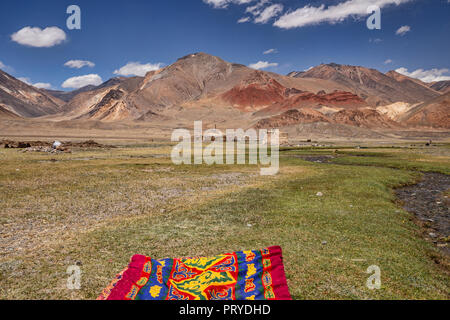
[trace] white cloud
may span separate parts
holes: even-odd
[[[266,61],[259,61],[259,62],[252,64],[249,65],[249,67],[257,70],[264,69],[271,67],[275,67],[278,66],[278,63],[270,63]]]
[[[278,53],[278,50],[273,48],[271,49],[269,49],[263,52],[264,55],[275,53]]]
[[[393,60],[389,59],[388,59],[384,61],[384,64],[392,64],[393,62]]]
[[[149,63],[145,64],[142,64],[138,62],[129,62],[124,66],[119,69],[114,71],[114,74],[118,75],[127,76],[133,76],[131,75],[140,76],[144,76],[147,72],[156,70],[160,69],[163,64],[161,63],[153,64]]]
[[[381,8],[390,5],[399,5],[413,0],[347,0],[336,5],[330,6],[326,6],[323,4],[318,7],[307,5],[294,11],[288,12],[279,18],[274,24],[274,26],[285,29],[288,29],[302,27],[310,25],[316,25],[322,23],[328,23],[333,24],[344,21],[346,19],[352,16],[364,16],[368,15],[367,10],[368,6],[376,5]]]
[[[66,36],[65,32],[61,29],[57,27],[48,27],[43,30],[37,27],[25,27],[11,35],[11,39],[16,42],[22,45],[34,47],[51,47],[57,45],[66,40]]]
[[[1,61],[0,62],[0,69],[1,69],[6,72],[8,73],[12,73],[16,72],[13,70],[15,69],[10,66],[6,65]]]
[[[278,16],[283,10],[283,5],[279,4],[271,4],[271,0],[260,0],[254,5],[246,8],[246,13],[251,13],[254,17],[254,22],[263,24],[268,22],[272,18]]]
[[[255,18],[254,22],[257,23],[266,23],[271,19],[279,15],[283,10],[283,5],[279,4],[275,4],[267,7],[258,14]]]
[[[72,68],[76,68],[78,69],[82,68],[86,66],[91,67],[91,68],[95,66],[96,65],[92,62],[85,60],[68,60],[64,65],[64,66]]]
[[[17,79],[27,84],[35,87],[41,89],[51,89],[52,87],[53,86],[49,83],[35,83],[33,84],[30,78],[26,77],[19,77]]]
[[[227,8],[229,4],[247,4],[255,0],[204,0],[202,1],[210,5],[211,5],[215,8],[221,8],[219,9]]]
[[[438,69],[436,68],[429,70],[418,69],[412,72],[409,72],[407,68],[401,67],[403,68],[396,69],[395,71],[406,76],[413,77],[411,78],[416,78],[424,82],[446,81],[450,79],[450,70],[446,68]]]
[[[49,83],[36,83],[32,85],[35,87],[41,89],[51,89],[52,87],[53,86]]]
[[[406,25],[401,27],[396,31],[396,35],[398,35],[402,36],[406,34],[407,32],[411,31],[411,27]]]
[[[283,10],[283,4],[272,4],[271,0],[204,0],[202,1],[212,6],[217,9],[223,9],[227,8],[231,4],[248,5],[246,4],[254,3],[254,4],[246,8],[245,13],[251,14],[253,17],[253,23],[260,23],[265,24],[271,19],[279,15]],[[245,23],[251,21],[252,18],[247,16],[238,20],[238,23]]]
[[[270,2],[269,0],[259,0],[258,3],[257,3],[254,5],[246,8],[246,13],[250,13],[254,15],[255,16],[259,15],[262,11],[264,6]]]
[[[250,17],[244,17],[240,19],[236,22],[239,23],[245,23],[249,21],[250,21]]]
[[[32,85],[30,78],[26,77],[21,77],[17,78],[17,79],[29,85]]]
[[[103,81],[101,77],[99,75],[95,74],[89,74],[83,76],[73,77],[66,80],[64,82],[61,86],[64,88],[69,88],[78,89],[84,87],[88,85],[92,85],[97,86],[104,82]]]
[[[230,1],[226,0],[202,0],[206,3],[211,5],[216,8],[223,8],[227,7]]]

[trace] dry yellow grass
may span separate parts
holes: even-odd
[[[416,172],[383,168],[312,164],[295,157],[297,151],[283,153],[280,174],[274,177],[261,177],[257,166],[174,166],[169,159],[170,145],[156,144],[148,147],[125,147],[114,149],[76,150],[72,154],[54,155],[21,152],[17,150],[0,150],[0,298],[5,299],[93,299],[126,264],[132,254],[141,253],[157,258],[208,255],[244,249],[255,249],[272,245],[281,245],[284,250],[288,282],[293,298],[346,299],[439,299],[448,298],[448,275],[429,258],[436,250],[420,238],[410,216],[395,204],[392,190],[394,186],[414,181],[418,176]],[[382,270],[383,288],[373,292],[365,287],[367,266],[378,264]],[[79,263],[83,272],[81,290],[67,290],[67,266]],[[397,157],[389,157],[389,166],[406,161],[412,156],[399,150]],[[441,167],[442,163],[429,155],[427,166]],[[318,150],[325,154],[333,150]],[[315,196],[320,190],[324,197]]]

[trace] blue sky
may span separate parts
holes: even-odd
[[[97,82],[122,74],[129,75],[172,63],[178,58],[187,54],[201,51],[216,55],[228,61],[249,65],[259,62],[271,65],[266,70],[285,74],[294,70],[303,70],[319,64],[332,62],[370,67],[384,72],[393,69],[428,81],[450,77],[450,40],[450,5],[449,0],[229,0],[131,0],[125,1],[75,0],[33,1],[0,1],[0,68],[33,84],[39,83],[57,89],[69,90],[90,81]],[[369,30],[366,26],[366,20],[369,14],[359,14],[354,5],[377,3],[381,8],[381,30]],[[69,30],[66,26],[66,9],[71,3],[81,7],[81,30]],[[34,39],[31,27],[43,29],[50,27],[58,27],[48,31],[47,38]],[[71,60],[88,61],[94,64],[79,69],[63,65]],[[299,9],[299,15],[309,7],[307,18],[292,14]],[[409,32],[395,34],[402,27]],[[246,23],[237,23],[242,18],[249,18]],[[46,41],[45,47],[35,47],[43,43],[39,40]],[[263,54],[270,49],[276,49],[273,53]],[[140,62],[124,68],[129,62]],[[92,75],[76,80],[70,78]],[[260,3],[259,9],[250,9]],[[60,86],[69,79],[64,87]]]

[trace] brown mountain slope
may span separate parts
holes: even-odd
[[[409,126],[424,127],[443,128],[450,129],[450,92],[441,96],[430,101],[417,106],[408,111],[402,118],[402,122]]]
[[[301,78],[315,78],[331,80],[340,84],[348,88],[348,90],[358,95],[371,105],[376,106],[384,105],[400,101],[411,103],[423,102],[438,96],[440,94],[429,88],[413,82],[405,82],[399,81],[374,69],[370,69],[358,66],[341,65],[332,63],[330,64],[323,64],[295,76]]]
[[[20,116],[14,113],[9,110],[4,106],[0,105],[0,119],[16,119],[20,118]]]
[[[26,117],[36,117],[49,114],[54,114],[61,111],[61,107],[64,103],[63,101],[50,95],[45,92],[27,84],[0,70],[0,104],[8,107],[8,109],[21,116]]]
[[[435,90],[444,94],[445,93],[450,92],[450,80],[446,80],[448,81],[441,81],[433,83],[430,87]]]
[[[400,124],[390,119],[386,116],[373,109],[368,108],[354,109],[345,109],[329,115],[328,116],[323,114],[317,110],[309,108],[304,108],[302,109],[295,109],[289,110],[281,114],[269,117],[258,121],[255,126],[257,128],[281,128],[298,124],[313,123],[319,122],[336,124],[341,125],[347,125],[357,127],[372,129],[389,128],[400,128]]]
[[[92,90],[86,91],[78,94],[74,97],[64,106],[65,112],[57,116],[60,118],[67,119],[86,119],[110,121],[114,121],[131,119],[135,119],[139,115],[135,111],[136,108],[128,103],[127,99],[127,95],[138,88],[143,78],[139,77],[133,77],[131,78],[125,78],[118,81],[108,81]]]
[[[425,89],[429,89],[430,85],[418,79],[406,76],[397,72],[397,71],[392,70],[388,72],[387,71],[386,75],[392,78],[401,83],[406,87],[407,87],[412,90],[418,87],[415,85],[418,85],[424,87]]]

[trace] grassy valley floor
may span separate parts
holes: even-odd
[[[24,153],[17,149],[0,149],[0,299],[95,299],[101,291],[128,263],[131,256],[138,253],[156,258],[212,255],[244,249],[257,249],[273,245],[282,245],[289,288],[294,299],[450,299],[450,280],[447,258],[433,259],[443,253],[423,239],[412,214],[405,212],[396,201],[394,188],[419,181],[422,170],[450,174],[450,146],[444,144],[427,148],[423,147],[374,148],[363,150],[352,148],[295,148],[281,151],[281,172],[275,177],[261,177],[257,166],[174,166],[169,158],[171,146],[160,144],[140,146],[127,146],[111,149],[75,149],[69,154]],[[82,271],[82,290],[67,290],[67,266],[79,264]],[[381,267],[381,290],[370,290],[365,286],[369,275],[365,272],[371,264]],[[302,156],[334,156],[328,164],[308,162]]]

